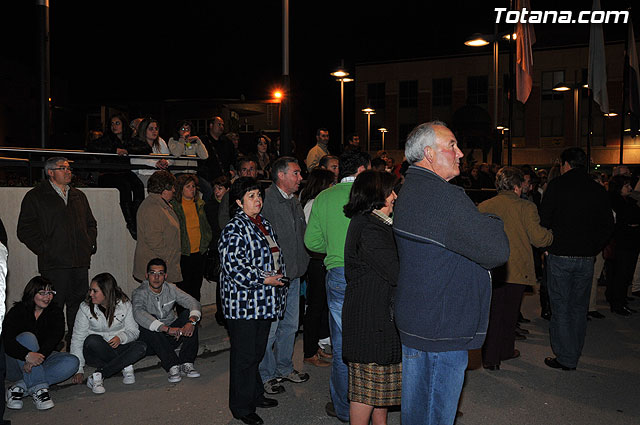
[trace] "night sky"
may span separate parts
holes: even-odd
[[[58,86],[51,89],[61,97],[57,101],[71,105],[113,103],[124,104],[132,100],[156,100],[178,98],[230,98],[265,99],[279,82],[282,69],[282,2],[278,0],[250,1],[80,1],[50,0],[51,70],[54,81],[64,81],[64,94]],[[301,121],[310,133],[320,126],[339,129],[339,85],[329,75],[344,59],[346,67],[353,73],[356,63],[382,61],[476,52],[462,44],[471,33],[492,33],[495,16],[494,7],[507,7],[509,2],[431,1],[352,1],[346,2],[290,1],[291,77],[295,108],[293,119]],[[34,0],[3,1],[0,25],[3,48],[0,55],[23,64],[36,73],[36,9]],[[536,25],[537,46],[588,43],[589,25]],[[531,0],[533,10],[590,9],[591,1],[567,2]],[[346,85],[346,131],[352,130],[354,121],[353,86]],[[623,40],[626,35],[626,25],[605,25],[605,41]],[[631,2],[602,0],[602,9],[625,10]],[[639,15],[635,27],[638,33]]]

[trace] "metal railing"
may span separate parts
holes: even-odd
[[[161,159],[176,160],[203,161],[205,160],[194,155],[178,156],[166,154],[130,155],[121,155],[110,153],[89,152],[81,150],[71,150],[13,147],[0,147],[0,153],[20,155],[16,157],[6,156],[0,156],[0,167],[13,167],[26,169],[30,186],[33,182],[33,170],[43,168],[48,157],[63,156],[69,159],[75,169],[92,170],[96,171],[105,170],[120,170],[157,169],[145,164],[132,164],[128,162],[116,163],[108,163],[96,162],[101,158],[144,159],[152,159],[157,160]],[[172,171],[177,171],[193,169],[193,165],[173,165],[168,168]]]

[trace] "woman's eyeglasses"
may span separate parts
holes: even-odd
[[[42,290],[37,292],[38,294],[39,295],[44,297],[45,296],[49,296],[49,295],[53,296],[56,295],[56,291],[52,290]]]

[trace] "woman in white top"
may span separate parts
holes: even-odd
[[[77,373],[72,378],[73,383],[78,384],[83,382],[85,363],[98,369],[87,379],[87,385],[95,394],[101,394],[105,392],[103,379],[122,371],[124,384],[132,384],[136,382],[132,365],[146,355],[146,343],[137,340],[139,333],[139,328],[133,317],[131,304],[127,296],[118,285],[114,277],[108,273],[100,273],[92,279],[87,299],[80,306],[75,322],[71,344],[71,354],[75,355],[80,361]]]
[[[195,156],[201,159],[207,159],[209,155],[207,150],[199,137],[192,134],[193,127],[191,122],[187,120],[180,120],[177,124],[174,134],[169,140],[168,145],[171,155],[178,157],[183,156]],[[186,174],[197,174],[198,161],[192,160],[177,159],[174,164],[175,166],[192,167],[178,170],[175,171],[175,175]],[[205,178],[199,178],[198,181],[199,190],[202,194],[202,198],[205,202],[209,200],[213,194],[213,190],[210,183]]]
[[[158,121],[152,118],[146,118],[138,125],[137,137],[147,143],[151,149],[151,153],[156,154],[161,154],[170,155],[171,153],[165,141],[159,135],[159,125]],[[154,159],[146,159],[134,158],[130,161],[132,165],[145,165],[152,168],[141,168],[134,171],[146,186],[149,177],[157,170],[168,170],[169,166],[173,164],[173,161],[163,158],[158,160]]]

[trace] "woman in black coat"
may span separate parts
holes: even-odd
[[[611,178],[608,188],[612,207],[615,213],[615,225],[613,238],[614,246],[613,275],[607,286],[605,294],[607,300],[610,304],[612,312],[624,316],[629,316],[634,310],[628,307],[627,296],[628,286],[631,284],[640,250],[640,208],[635,200],[628,196],[632,193],[631,177],[624,175],[616,175]]]
[[[396,197],[394,190],[395,177],[387,172],[365,171],[357,177],[351,189],[349,202],[344,208],[345,215],[351,219],[345,245],[345,274],[347,285],[342,315],[343,337],[343,359],[348,362],[349,376],[350,421],[352,425],[367,424],[372,418],[374,423],[386,423],[387,406],[399,405],[401,397],[401,344],[393,319],[393,299],[399,268],[396,246],[392,230],[391,214]]]

